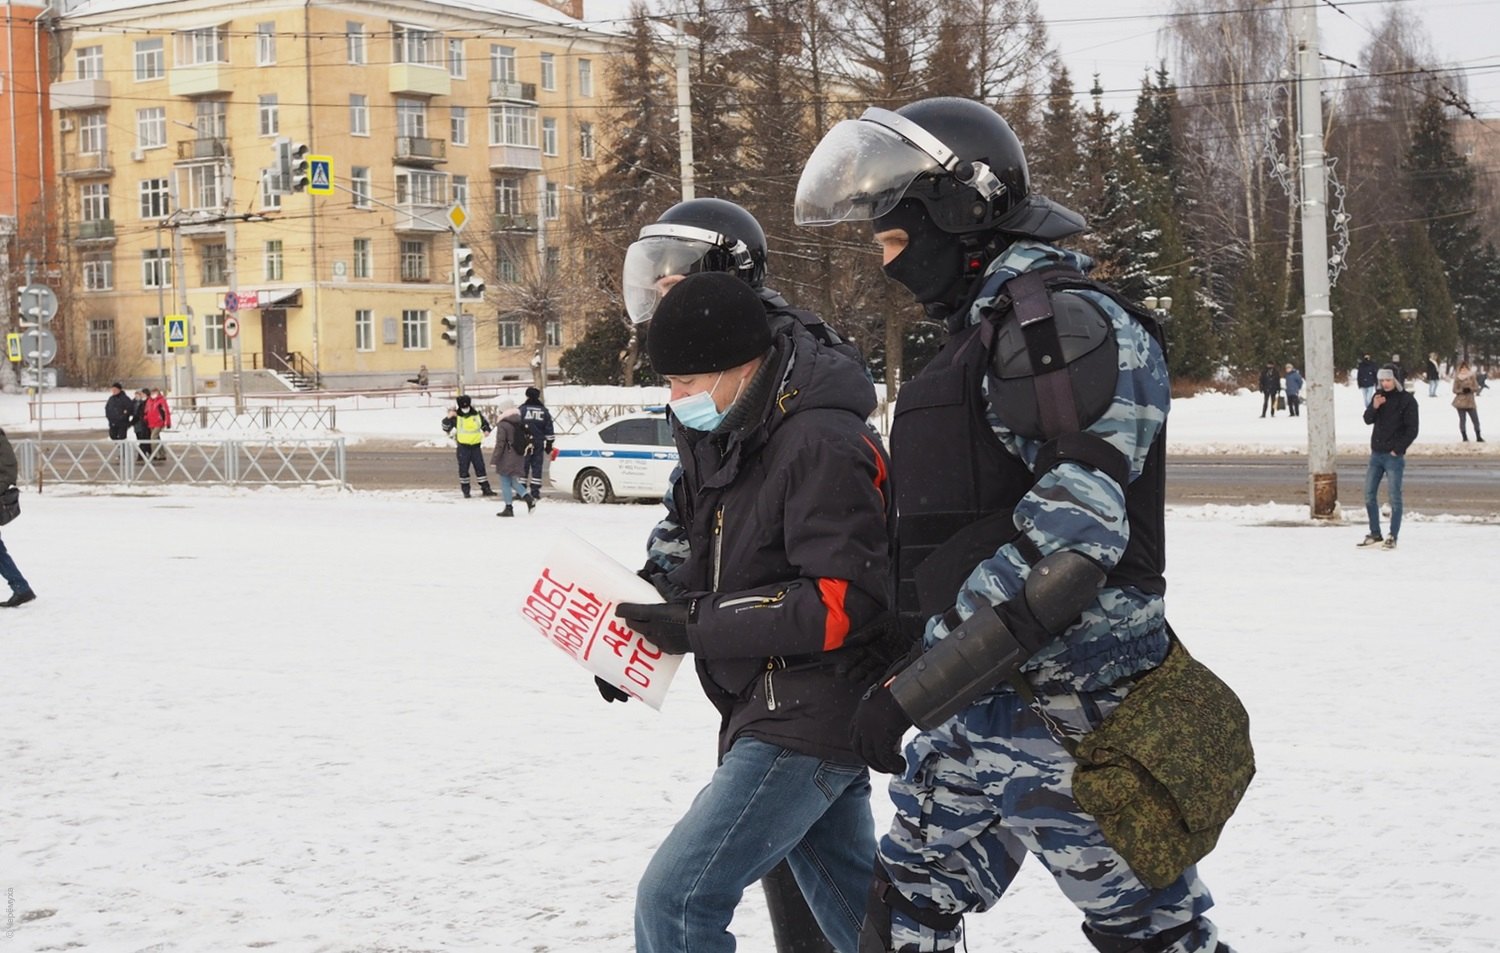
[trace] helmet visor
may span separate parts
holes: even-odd
[[[886,214],[899,202],[909,186],[922,174],[940,171],[939,162],[885,127],[870,121],[844,120],[835,125],[817,146],[802,172],[795,197],[794,216],[798,225],[828,225],[849,221],[869,221]]]
[[[668,276],[691,274],[703,269],[704,259],[720,247],[711,242],[677,237],[653,236],[640,239],[630,245],[625,256],[622,285],[626,308],[632,322],[639,324],[650,319],[662,295],[657,282]]]

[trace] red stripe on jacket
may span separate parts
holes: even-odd
[[[850,622],[845,606],[845,596],[849,585],[847,580],[831,578],[819,578],[818,585],[822,600],[827,610],[824,636],[823,651],[829,651],[841,647],[849,632]]]

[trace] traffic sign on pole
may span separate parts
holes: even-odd
[[[57,352],[57,339],[51,332],[44,329],[30,329],[20,335],[20,347],[23,359],[34,364],[49,365],[55,357]]]
[[[187,323],[188,319],[186,315],[167,315],[166,320],[166,347],[172,351],[187,347]]]
[[[19,363],[22,359],[21,334],[17,333],[7,333],[6,338],[8,360],[13,363]]]
[[[227,315],[223,321],[223,332],[226,337],[232,339],[238,336],[240,329],[238,318],[232,315]]]
[[[334,191],[334,181],[333,160],[331,156],[311,155],[307,156],[309,179],[306,191],[310,194],[323,195],[331,195]]]
[[[51,321],[58,311],[58,300],[52,289],[46,285],[36,284],[28,284],[21,287],[18,292],[20,314],[19,319],[23,327],[33,327],[43,325]]]

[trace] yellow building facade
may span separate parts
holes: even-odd
[[[556,309],[556,317],[527,313],[517,290],[555,283],[568,264],[566,229],[594,160],[606,58],[622,44],[617,25],[581,21],[582,4],[505,0],[492,9],[454,2],[179,3],[82,3],[59,17],[50,107],[55,118],[61,235],[76,347],[86,349],[91,375],[142,381],[167,377],[173,390],[223,388],[237,344],[245,374],[269,387],[311,381],[330,389],[396,386],[425,364],[435,385],[451,380],[460,368],[469,384],[531,378],[583,334],[581,309]],[[443,338],[455,312],[455,252],[470,249],[476,274],[487,286],[483,300],[464,300],[458,347]],[[185,330],[192,347],[170,348]]]

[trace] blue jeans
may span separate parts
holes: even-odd
[[[711,779],[653,856],[639,884],[635,914],[636,953],[730,953],[737,944],[727,929],[743,892],[785,857],[821,929],[840,953],[855,953],[872,875],[875,847],[868,772],[865,767],[831,762],[744,736],[734,743]]]
[[[1402,481],[1404,472],[1405,456],[1384,452],[1372,452],[1368,466],[1365,482],[1365,500],[1371,536],[1381,536],[1378,490],[1383,477],[1390,475],[1387,491],[1391,509],[1390,536],[1395,539],[1399,533],[1402,515]]]
[[[1428,381],[1429,391],[1429,396],[1434,397],[1436,396],[1439,383],[1439,380],[1435,378]]]
[[[0,538],[0,576],[10,587],[14,593],[19,594],[31,591],[30,587],[9,554],[2,538]]]
[[[506,506],[511,506],[516,495],[526,497],[526,487],[522,476],[516,475],[499,474],[498,478],[503,501]]]
[[[1363,406],[1368,407],[1372,400],[1376,387],[1372,386],[1361,386],[1360,389],[1363,400]]]

